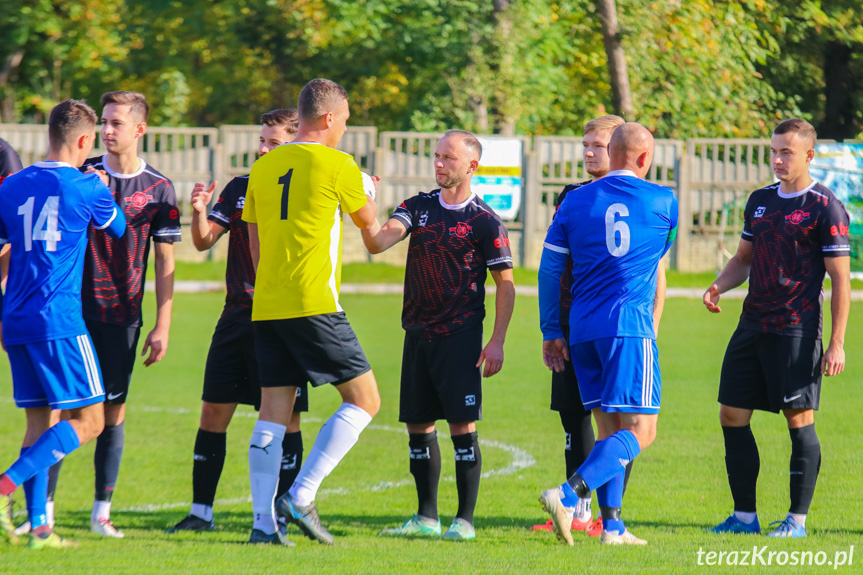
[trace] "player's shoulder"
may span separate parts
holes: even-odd
[[[777,181],[773,183],[755,190],[749,195],[752,197],[767,197],[776,195],[780,190],[780,182]]]
[[[566,185],[558,196],[557,201],[557,206],[561,205],[564,200],[569,193],[575,190],[577,190],[593,182],[591,179],[586,181],[568,184]]]
[[[841,201],[834,193],[834,192],[819,182],[816,181],[812,187],[808,191],[809,194],[813,195],[825,205],[836,202],[843,205]]]
[[[496,212],[478,195],[474,194],[472,198],[468,202],[467,208],[472,210],[477,213],[480,217],[484,217],[488,221],[498,224],[502,224],[502,220]]]
[[[225,187],[222,193],[223,195],[236,194],[242,195],[246,193],[249,183],[249,175],[241,175],[233,178]]]
[[[154,181],[154,183],[163,183],[168,187],[172,187],[172,184],[169,178],[163,174],[161,172],[151,165],[146,163],[142,158],[141,161],[141,172],[139,177],[143,179],[149,179]]]

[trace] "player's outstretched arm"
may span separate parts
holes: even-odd
[[[370,254],[376,254],[385,251],[402,240],[407,236],[407,229],[403,222],[397,218],[391,218],[382,226],[378,223],[376,217],[373,224],[370,228],[362,229],[362,237],[365,245]]]
[[[218,183],[214,180],[209,186],[200,182],[196,183],[191,195],[191,202],[193,209],[191,228],[191,232],[193,243],[198,251],[204,251],[212,247],[226,231],[225,227],[215,222],[208,220],[206,212]]]
[[[716,313],[722,312],[719,305],[720,295],[744,283],[749,277],[753,254],[753,245],[751,241],[741,239],[736,254],[728,262],[717,279],[703,295],[703,302],[709,312]]]
[[[822,358],[821,372],[828,376],[838,375],[844,370],[845,362],[844,341],[850,307],[850,257],[843,257],[825,258],[825,266],[831,278],[831,313],[832,323],[830,343]]]
[[[154,246],[155,252],[155,284],[157,304],[157,317],[155,327],[149,332],[141,352],[142,356],[149,354],[144,361],[144,366],[149,366],[161,360],[167,351],[172,310],[174,279],[174,247],[172,243],[162,242],[156,242]]]
[[[501,370],[504,359],[504,352],[503,348],[506,334],[512,315],[515,301],[515,292],[512,268],[501,270],[489,270],[496,285],[495,308],[496,312],[494,329],[491,338],[481,352],[476,367],[482,367],[484,362],[483,377],[490,377],[496,374]]]

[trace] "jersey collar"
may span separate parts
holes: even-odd
[[[799,197],[806,194],[810,192],[818,182],[814,178],[810,185],[809,185],[802,190],[789,194],[783,193],[781,190],[781,185],[777,187],[777,192],[778,196],[785,199],[789,199]]]
[[[141,175],[145,170],[147,166],[146,162],[140,157],[138,159],[140,163],[139,169],[136,172],[129,174],[120,173],[116,172],[109,167],[103,155],[101,163],[108,174],[116,178],[121,179],[129,179],[134,178]]]
[[[461,210],[465,208],[476,196],[475,192],[471,192],[470,196],[463,202],[456,205],[452,205],[443,201],[442,192],[439,192],[439,202],[441,206],[445,209],[450,210]]]
[[[70,168],[74,167],[65,162],[53,161],[37,161],[34,165],[39,168],[55,168],[68,167]]]
[[[630,170],[615,170],[608,173],[603,177],[617,176],[628,177],[632,177],[637,178],[636,174]]]

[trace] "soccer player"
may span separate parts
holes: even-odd
[[[81,281],[89,224],[115,237],[122,236],[127,226],[104,183],[94,173],[82,174],[78,169],[93,147],[97,115],[84,101],[68,100],[57,105],[49,116],[49,153],[48,158],[6,179],[0,198],[0,243],[11,243],[10,277],[5,297],[0,296],[2,315],[0,338],[9,356],[16,405],[25,409],[27,426],[20,457],[0,478],[0,496],[4,500],[0,514],[0,537],[14,544],[18,539],[11,522],[11,493],[24,483],[31,526],[29,548],[68,547],[69,543],[53,533],[46,514],[47,468],[95,437],[102,431],[104,393],[97,359],[81,313]],[[51,426],[51,410],[67,409],[68,419]]]
[[[564,199],[546,237],[539,273],[539,294],[544,363],[551,369],[562,372],[570,352],[584,406],[592,410],[597,423],[598,439],[587,459],[565,483],[544,492],[539,501],[551,516],[554,532],[562,542],[572,545],[571,523],[564,509],[596,490],[603,520],[602,544],[646,544],[627,530],[620,517],[625,466],[654,441],[660,401],[660,378],[655,336],[654,311],[658,263],[676,237],[677,201],[671,189],[643,181],[652,160],[653,136],[638,123],[626,123],[615,130],[609,143],[610,173]],[[568,254],[573,254],[573,297],[570,319],[570,341],[564,339],[559,320],[560,277]]]
[[[6,141],[0,138],[0,185],[5,178],[19,171],[23,168],[20,158],[12,146]],[[8,256],[9,246],[7,245],[0,248],[0,287],[5,288],[5,284],[8,267]]]
[[[434,157],[435,176],[439,189],[404,200],[383,227],[377,223],[361,233],[369,253],[381,253],[410,235],[406,268],[402,325],[406,333],[403,348],[399,420],[405,423],[409,436],[410,471],[415,480],[418,499],[418,512],[401,526],[382,531],[382,535],[440,536],[442,531],[436,502],[442,461],[434,422],[447,419],[454,449],[459,509],[443,538],[451,540],[475,539],[474,516],[481,475],[481,455],[475,423],[481,419],[482,397],[481,376],[490,377],[501,371],[504,359],[503,346],[515,299],[510,244],[505,226],[488,205],[471,190],[471,178],[479,164],[483,146],[472,133],[451,129],[437,142]],[[484,287],[488,269],[497,287],[495,326],[488,343],[483,348]]]
[[[84,318],[101,365],[106,397],[104,405],[106,427],[97,440],[94,457],[95,477],[95,499],[91,516],[91,531],[107,537],[122,538],[123,534],[110,520],[111,499],[116,485],[123,451],[125,408],[142,322],[141,307],[151,237],[155,252],[156,321],[143,346],[144,366],[149,366],[163,359],[167,349],[173,297],[174,256],[173,243],[180,241],[179,211],[173,186],[169,180],[138,157],[138,142],[146,134],[149,105],[141,93],[121,91],[102,94],[101,101],[103,106],[101,135],[107,154],[88,160],[86,164],[107,172],[110,187],[129,224],[129,232],[121,239],[112,239],[102,230],[92,228],[85,261],[82,297]],[[53,497],[56,481],[49,488],[49,498]]]
[[[273,497],[279,477],[283,437],[291,419],[298,386],[310,381],[314,387],[332,382],[344,402],[321,429],[304,464],[290,490],[276,501],[276,510],[314,540],[329,544],[334,539],[321,523],[314,500],[321,483],[357,441],[360,434],[380,408],[380,398],[375,377],[338,300],[341,271],[342,213],[347,213],[360,229],[372,226],[375,220],[375,209],[364,193],[361,173],[351,156],[335,149],[346,129],[349,109],[346,89],[334,82],[320,78],[311,81],[301,90],[298,101],[299,127],[295,141],[276,148],[254,163],[250,176],[243,217],[249,224],[250,243],[257,274],[252,316],[261,391],[261,410],[248,449],[254,520],[251,543],[268,539],[275,544],[286,544],[273,520]]]
[[[558,412],[565,434],[565,457],[566,478],[570,477],[586,459],[594,445],[595,439],[590,410],[584,407],[579,393],[577,379],[571,361],[566,360],[564,372],[552,371],[551,390],[551,409]],[[605,115],[585,123],[583,134],[583,160],[587,173],[592,176],[591,180],[567,185],[558,196],[556,204],[558,208],[568,194],[605,176],[609,171],[608,143],[614,130],[625,122],[623,118],[613,115]],[[574,507],[566,507],[566,513],[571,519],[571,529],[587,532],[591,536],[600,536],[602,529],[601,515],[593,522],[591,510],[591,497],[580,499]],[[568,256],[561,278],[560,295],[560,323],[565,339],[569,340],[569,317],[572,300],[572,258]],[[665,270],[661,262],[658,271],[657,291],[654,303],[654,323],[658,328],[665,297]],[[551,518],[545,523],[533,526],[533,530],[553,530]],[[627,466],[624,478],[624,494],[632,467],[631,461]]]
[[[200,251],[210,249],[226,232],[230,233],[226,274],[227,297],[224,309],[213,336],[205,371],[201,421],[194,448],[193,477],[193,501],[190,514],[168,532],[213,530],[213,503],[226,455],[226,431],[239,402],[260,408],[260,396],[251,317],[255,277],[255,271],[250,250],[247,223],[241,218],[250,177],[241,176],[233,179],[224,189],[209,216],[205,216],[216,185],[196,184],[191,197],[193,212],[191,229],[194,245]],[[303,446],[300,428],[300,411],[309,411],[305,384],[298,388],[298,394],[282,445],[281,469],[276,496],[281,496],[292,484],[300,468],[303,455]],[[296,109],[278,109],[261,115],[260,156],[293,139],[297,130],[298,119]]]
[[[736,255],[730,259],[714,284],[704,294],[703,301],[708,310],[718,314],[720,295],[749,279],[748,293],[737,329],[730,339],[722,366],[719,389],[720,419],[724,437],[727,473],[735,511],[726,521],[710,529],[716,533],[760,533],[756,507],[756,484],[760,465],[758,449],[749,423],[754,409],[784,414],[791,438],[790,477],[790,508],[786,518],[772,524],[771,537],[806,537],[805,523],[821,464],[821,447],[814,425],[814,412],[819,406],[822,373],[828,376],[840,375],[845,366],[844,340],[850,305],[850,264],[849,217],[841,201],[829,190],[809,176],[809,165],[814,156],[816,132],[808,121],[792,119],[779,123],[771,137],[771,162],[778,182],[750,194],[744,214],[744,227]],[[826,352],[822,352],[822,288],[826,271],[832,279],[831,336]]]
[[[23,169],[23,166],[19,156],[12,146],[8,142],[1,138],[0,139],[0,183],[2,183],[5,178]]]

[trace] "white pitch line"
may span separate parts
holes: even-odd
[[[511,461],[506,467],[486,471],[482,474],[482,478],[510,475],[528,467],[535,465],[535,459],[526,451],[513,445],[491,440],[479,439],[480,446],[503,450],[511,455]],[[377,492],[402,487],[411,486],[415,483],[410,478],[397,481],[382,481],[372,486],[355,488],[351,489],[343,487],[321,489],[319,493],[326,495],[348,495],[355,491],[366,492]],[[147,513],[180,508],[185,508],[191,506],[191,502],[176,502],[172,503],[140,505],[117,509],[116,512],[142,512]],[[198,411],[185,408],[167,408],[152,406],[130,407],[131,411],[140,411],[181,415],[197,415]],[[226,505],[233,505],[251,502],[251,495],[240,498],[217,499],[214,503],[219,506]],[[405,428],[371,424],[366,428],[372,430],[407,434]],[[237,412],[234,416],[258,418],[256,412]],[[313,423],[322,423],[324,419],[304,416],[302,421]],[[448,482],[455,482],[455,477],[447,476],[442,479]],[[446,439],[450,436],[444,433],[438,433],[439,437]]]

